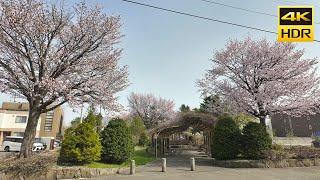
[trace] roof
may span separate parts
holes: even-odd
[[[175,133],[184,131],[188,129],[190,127],[192,127],[200,131],[206,131],[211,130],[211,129],[217,121],[217,117],[214,116],[206,113],[190,112],[181,112],[171,121],[169,121],[149,131],[151,132],[148,133],[153,134],[158,133],[158,135],[163,137],[168,136]]]
[[[29,111],[29,103],[27,102],[4,102],[3,101],[2,106],[0,109],[1,110],[18,111]],[[62,110],[62,114],[63,114],[63,110],[62,109],[60,105],[59,107],[55,108],[58,109]],[[47,106],[50,107],[52,107],[52,105]]]
[[[0,109],[3,110],[8,110],[23,111],[28,111],[29,109],[29,104],[26,102],[4,102],[3,101],[2,106]]]

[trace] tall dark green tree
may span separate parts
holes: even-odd
[[[181,113],[182,112],[189,112],[190,111],[190,107],[188,105],[182,104],[179,109]]]
[[[96,113],[94,108],[90,107],[85,118],[81,120],[81,118],[79,117],[77,117],[71,121],[71,127],[75,127],[81,123],[82,122],[88,122],[92,124],[95,128],[98,133],[100,133],[103,127],[102,123],[103,117],[101,113]]]
[[[218,95],[210,95],[212,96],[205,97],[200,105],[199,111],[205,113],[209,113],[217,116],[221,115],[225,113],[227,113],[227,107],[223,103]]]
[[[89,122],[90,123],[94,126],[96,131],[99,133],[101,132],[102,128],[102,121],[103,117],[102,117],[101,113],[97,114],[94,109],[94,108],[91,107],[88,112],[87,116],[85,117],[83,121]]]
[[[131,122],[129,127],[130,129],[131,134],[133,135],[133,140],[135,145],[136,143],[136,146],[139,142],[140,138],[143,133],[145,133],[146,129],[142,120],[140,117],[137,116],[133,118]]]
[[[79,117],[77,117],[71,121],[71,127],[75,127],[81,123],[81,118]]]

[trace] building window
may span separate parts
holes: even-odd
[[[44,128],[45,131],[51,131],[52,129],[53,120],[54,112],[52,111],[50,111],[46,113],[45,123]]]
[[[20,137],[23,137],[24,136],[24,132],[14,132],[13,131],[12,136]]]
[[[27,116],[16,116],[15,121],[15,123],[26,123],[27,121]]]

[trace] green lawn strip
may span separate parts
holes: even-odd
[[[132,159],[135,160],[136,165],[141,166],[139,165],[144,165],[155,160],[154,156],[146,152],[146,148],[144,147],[136,147],[135,150],[134,157],[133,155]],[[130,161],[128,161],[127,163],[129,166]]]
[[[85,165],[86,167],[93,168],[114,168],[124,167],[128,166],[124,163],[120,164],[109,164],[101,162],[95,162]]]
[[[155,158],[150,154],[146,152],[146,148],[144,147],[135,147],[135,151],[133,157],[130,159],[135,160],[136,165],[139,166],[144,165],[155,160]],[[92,168],[113,168],[126,167],[130,166],[130,164],[131,160],[128,160],[128,161],[121,164],[109,164],[101,162],[94,162],[87,165],[85,166]]]

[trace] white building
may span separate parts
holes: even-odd
[[[28,119],[29,107],[28,103],[8,102],[3,102],[0,108],[0,145],[1,145],[6,136],[16,136],[23,137],[24,132],[26,128]],[[41,114],[38,121],[36,132],[36,138],[40,138],[49,140],[54,139],[61,139],[63,132],[62,123],[63,125],[63,108],[59,107],[55,109],[46,113]]]
[[[22,137],[24,132],[26,128],[28,116],[28,111],[7,110],[0,110],[0,143],[1,145],[3,141],[6,136],[18,136]],[[36,137],[39,137],[40,129],[40,123],[41,121],[39,119],[36,132]]]

